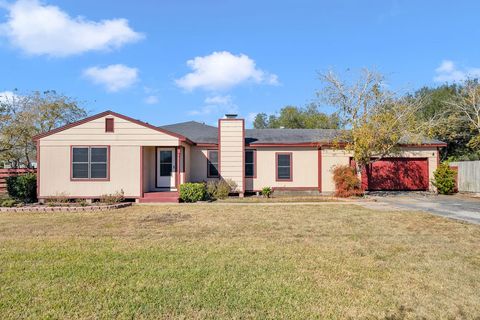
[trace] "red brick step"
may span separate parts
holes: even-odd
[[[169,202],[178,203],[179,201],[179,193],[176,191],[166,191],[162,192],[148,192],[144,193],[144,197],[139,199],[140,204],[141,203],[160,203]]]

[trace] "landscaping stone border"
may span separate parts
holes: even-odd
[[[117,203],[119,204],[105,205],[95,205],[80,207],[82,206],[64,206],[50,207],[47,205],[43,205],[19,207],[0,207],[0,212],[59,212],[63,211],[70,212],[75,212],[98,211],[103,211],[122,208],[127,207],[132,205],[132,203]]]

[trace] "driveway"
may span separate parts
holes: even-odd
[[[376,199],[379,205],[387,205],[401,209],[409,209],[425,211],[441,216],[453,219],[461,220],[476,224],[480,224],[480,200],[458,195],[449,196],[441,195],[420,194],[414,193],[410,194],[406,193],[401,194],[380,196],[378,195],[371,196]]]

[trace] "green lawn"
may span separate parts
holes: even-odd
[[[480,317],[480,227],[448,220],[423,213],[374,211],[351,205],[326,204],[298,206],[238,206],[224,204],[220,205],[154,206],[137,206],[114,211],[95,213],[5,213],[0,215],[0,319],[79,318],[87,319],[106,318],[132,319],[185,318],[382,318],[395,319],[424,317],[428,319]]]

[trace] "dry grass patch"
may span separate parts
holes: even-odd
[[[106,212],[29,214],[25,213],[0,215],[0,315],[2,319],[31,318],[337,318],[475,318],[480,316],[480,230],[478,226],[452,221],[422,213],[374,211],[350,205],[301,206],[200,206],[139,206]]]

